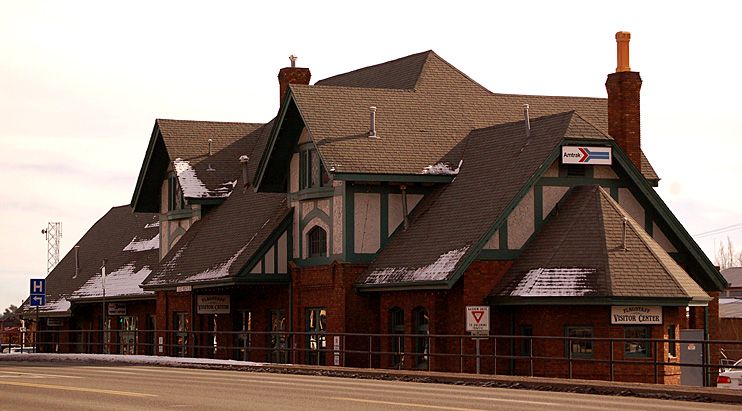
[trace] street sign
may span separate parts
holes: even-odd
[[[490,325],[489,306],[466,306],[466,331],[470,333],[474,336],[488,335],[490,330]]]
[[[562,146],[562,164],[587,164],[608,165],[612,164],[612,147],[596,147],[574,146]]]
[[[45,279],[30,279],[30,306],[35,307],[44,306],[46,302],[46,292],[45,294],[46,286]]]
[[[42,294],[40,295],[36,295],[36,294],[30,296],[30,306],[35,307],[44,306],[46,303],[46,296]]]
[[[39,294],[44,295],[46,294],[45,290],[46,288],[45,283],[45,279],[31,279],[30,282],[30,294],[32,295]]]

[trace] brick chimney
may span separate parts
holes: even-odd
[[[279,105],[283,104],[285,95],[288,89],[289,84],[309,84],[311,76],[310,70],[307,68],[301,68],[295,67],[297,57],[292,54],[289,58],[291,62],[291,66],[280,69],[278,76],[280,91],[280,100]]]
[[[617,65],[616,72],[608,75],[606,83],[608,98],[608,132],[641,172],[640,116],[640,90],[642,82],[639,72],[631,71],[629,64],[629,50],[630,32],[618,32],[615,36],[617,43]]]

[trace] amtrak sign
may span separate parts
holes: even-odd
[[[562,146],[562,164],[569,164],[612,165],[612,147],[598,147],[576,146]]]

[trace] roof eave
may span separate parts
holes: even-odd
[[[388,182],[411,183],[419,183],[423,184],[428,183],[451,183],[457,175],[416,174],[386,174],[364,173],[340,172],[336,172],[332,174],[331,172],[333,180],[353,181],[374,182]]]
[[[398,283],[376,284],[355,284],[357,291],[362,292],[398,291],[429,290],[447,290],[451,288],[453,283],[447,280],[442,280],[438,281],[423,281]]]
[[[708,302],[703,303],[690,298],[674,297],[643,297],[639,296],[635,297],[599,296],[594,297],[576,296],[540,297],[496,296],[489,296],[487,299],[490,305],[516,306],[529,305],[602,305],[653,305],[678,307],[696,305],[707,305]]]

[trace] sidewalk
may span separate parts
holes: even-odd
[[[742,404],[742,390],[734,390],[705,387],[696,387],[634,383],[610,382],[604,381],[497,375],[480,375],[436,372],[316,366],[308,365],[293,365],[192,358],[85,354],[0,354],[0,361],[55,363],[63,362],[93,364],[118,364],[235,370],[241,371],[330,376],[330,377],[355,378],[478,386],[605,395],[626,396],[700,402],[714,402]]]

